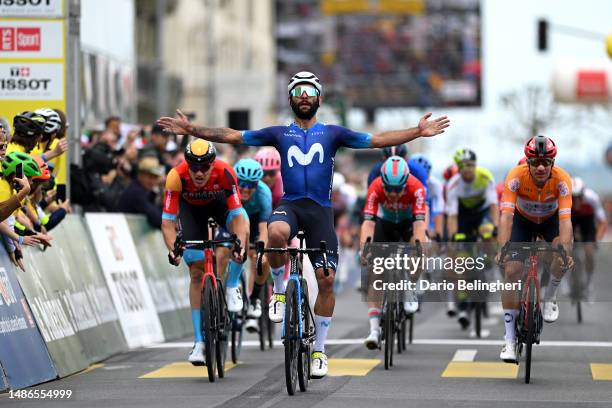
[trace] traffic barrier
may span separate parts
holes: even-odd
[[[54,379],[58,375],[54,367],[49,353],[15,274],[15,269],[9,259],[4,246],[0,244],[0,390],[8,388],[19,389]]]
[[[183,262],[178,268],[170,265],[167,258],[167,250],[160,231],[151,227],[147,222],[145,217],[141,215],[125,215],[136,249],[139,258],[161,323],[166,340],[178,338],[192,333],[189,301],[188,297],[189,283],[189,271]]]
[[[99,213],[86,213],[85,218],[90,234],[93,239],[94,247],[113,300],[125,338],[129,348],[135,348],[164,340],[162,328],[143,271],[127,222],[123,214]]]

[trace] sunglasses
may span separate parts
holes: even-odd
[[[400,193],[404,190],[405,186],[403,185],[395,186],[383,185],[384,190],[389,193]]]
[[[295,87],[290,91],[290,95],[294,97],[301,97],[305,92],[308,97],[310,97],[319,96],[318,90],[314,87],[309,85],[299,85]]]
[[[238,184],[241,189],[252,189],[256,188],[258,183],[256,182],[247,181],[243,180],[239,180],[238,183]]]
[[[206,172],[211,168],[212,164],[213,163],[188,163],[188,166],[191,171],[195,173],[200,172]]]
[[[267,170],[263,172],[263,176],[266,177],[275,177],[277,173],[277,170]]]
[[[532,158],[527,160],[529,165],[534,167],[538,167],[541,165],[545,167],[551,167],[554,162],[554,160],[549,158]]]

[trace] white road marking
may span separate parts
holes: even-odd
[[[487,338],[489,337],[491,333],[490,330],[486,329],[481,329],[481,337],[479,338]],[[477,338],[476,332],[475,330],[471,330],[469,336],[471,338]]]
[[[457,349],[453,357],[452,361],[457,362],[473,362],[477,353],[477,349]]]
[[[504,340],[467,339],[414,339],[412,344],[421,345],[440,345],[463,346],[496,346],[504,344]],[[612,348],[612,342],[594,341],[543,341],[536,347],[574,347],[597,348]],[[167,343],[155,344],[147,346],[144,348],[153,349],[180,348],[189,348],[193,347],[193,342],[169,342]],[[363,338],[357,339],[331,339],[327,340],[326,345],[348,345],[363,344]],[[249,340],[243,342],[243,347],[259,347],[259,341]],[[281,340],[274,340],[274,346],[282,346]]]

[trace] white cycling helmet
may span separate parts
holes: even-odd
[[[572,178],[572,194],[574,197],[578,197],[583,195],[584,191],[584,184],[583,180],[579,177],[576,177]]]
[[[323,94],[322,93],[322,86],[318,77],[312,73],[307,71],[301,71],[292,76],[289,82],[288,87],[288,92],[290,92],[297,84],[302,83],[307,83],[312,85],[319,91],[319,95]]]
[[[59,131],[61,127],[61,121],[60,117],[57,112],[52,109],[47,108],[43,108],[35,111],[35,113],[39,114],[45,118],[44,130],[46,134],[51,134],[55,133]]]

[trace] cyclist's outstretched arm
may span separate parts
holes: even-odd
[[[433,113],[426,113],[420,120],[417,126],[409,129],[382,132],[372,136],[371,144],[370,147],[381,148],[379,147],[393,146],[409,142],[420,137],[430,137],[444,132],[444,129],[450,125],[450,122],[446,115],[433,120],[428,120]]]
[[[177,110],[177,115],[175,118],[169,117],[161,117],[156,123],[165,128],[166,131],[177,134],[183,134],[192,135],[212,142],[234,144],[243,144],[242,132],[229,128],[210,128],[193,125],[188,119],[180,110]]]
[[[174,247],[174,242],[175,244],[177,234],[176,231],[176,222],[171,220],[163,219],[161,225],[162,234],[164,239],[164,243],[169,251],[173,251]]]
[[[500,221],[498,231],[498,244],[503,245],[509,241],[512,229],[513,220],[514,214],[513,212],[502,212],[500,216]]]

